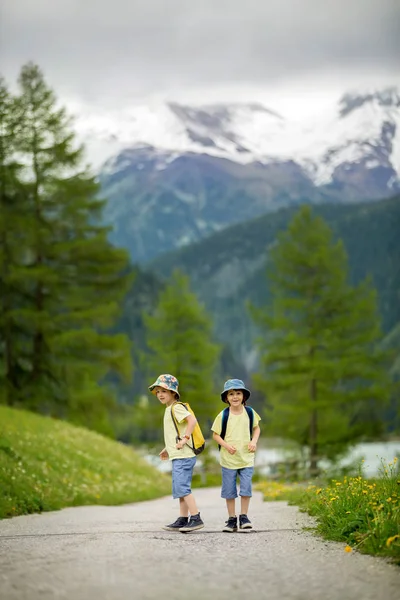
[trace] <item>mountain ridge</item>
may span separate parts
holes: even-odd
[[[336,154],[344,144],[347,149],[349,142],[358,144],[368,143],[380,137],[382,123],[389,122],[398,130],[400,121],[400,91],[394,87],[364,94],[344,93],[335,104],[312,116],[301,119],[284,117],[260,102],[230,102],[199,105],[191,105],[169,102],[135,106],[118,112],[107,111],[76,116],[77,131],[85,136],[90,145],[90,138],[104,139],[109,145],[113,139],[121,142],[117,152],[110,147],[107,154],[114,155],[123,149],[145,143],[159,149],[179,153],[192,152],[224,157],[237,162],[261,162],[294,160],[300,164],[311,177],[316,177],[315,183],[330,183],[335,164],[326,164],[332,151]],[[400,153],[399,142],[396,136],[396,150],[390,153],[393,168],[400,177]],[[352,157],[346,156],[347,160],[354,161],[360,157],[360,148],[352,148]],[[199,136],[195,141],[190,137],[194,135]]]
[[[112,225],[111,242],[128,249],[133,261],[143,263],[166,251],[192,243],[235,223],[253,218],[285,206],[294,206],[307,201],[312,204],[345,203],[388,197],[400,190],[400,94],[396,88],[367,94],[343,96],[330,112],[309,122],[291,122],[258,103],[222,103],[196,107],[174,103],[161,105],[156,109],[144,106],[120,115],[116,132],[125,148],[106,161],[99,175],[103,196],[108,199],[104,217],[106,223]]]

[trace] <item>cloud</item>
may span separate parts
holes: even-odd
[[[1,4],[0,47],[3,71],[7,77],[15,77],[23,62],[34,60],[43,68],[49,81],[62,94],[76,97],[91,103],[122,102],[155,93],[174,94],[180,90],[234,87],[241,89],[274,86],[287,81],[315,78],[329,79],[329,74],[349,79],[359,75],[372,82],[382,75],[390,79],[399,74],[400,5],[397,0],[283,0],[204,0],[200,3],[186,0],[32,0],[3,0]]]

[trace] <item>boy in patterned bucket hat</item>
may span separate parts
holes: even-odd
[[[181,397],[178,390],[179,384],[178,379],[170,374],[161,374],[149,388],[152,393],[157,396],[158,400],[165,405],[164,422],[163,421],[165,446],[159,455],[162,460],[172,460],[172,494],[174,499],[179,499],[179,516],[176,521],[162,528],[169,531],[191,532],[203,528],[204,524],[202,520],[193,495],[191,489],[193,470],[196,460],[193,450],[187,443],[190,439],[197,422],[196,418],[188,411],[184,405],[176,402]],[[172,405],[174,405],[174,413],[179,433],[178,437],[172,416]]]
[[[230,379],[225,382],[221,397],[222,401],[230,405],[218,414],[212,426],[213,438],[220,446],[220,462],[222,470],[222,482],[221,497],[225,499],[228,512],[228,520],[222,531],[227,532],[235,532],[238,528],[238,520],[236,514],[235,506],[237,495],[237,477],[240,481],[241,511],[239,517],[239,530],[252,530],[252,525],[247,515],[252,493],[252,479],[254,471],[254,461],[257,444],[260,434],[259,424],[260,416],[251,408],[245,405],[250,396],[250,392],[245,386],[243,381],[239,379]]]

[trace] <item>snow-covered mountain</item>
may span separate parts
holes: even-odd
[[[125,149],[148,144],[163,153],[168,152],[170,160],[185,153],[206,154],[244,164],[255,162],[266,164],[291,160],[301,166],[317,186],[331,182],[337,169],[347,164],[363,163],[366,168],[386,167],[393,170],[393,175],[388,180],[388,187],[395,187],[400,177],[400,92],[396,87],[362,94],[349,93],[344,95],[337,103],[311,119],[303,120],[286,118],[258,103],[238,104],[223,104],[200,106],[186,106],[176,103],[137,106],[118,112],[102,112],[78,115],[77,126],[79,133],[86,143],[94,163],[98,164]],[[106,167],[109,172],[112,168],[112,161]]]
[[[347,93],[334,105],[310,119],[289,119],[259,103],[189,106],[176,103],[137,106],[117,113],[104,112],[78,116],[77,128],[89,151],[89,157],[98,165],[104,195],[108,200],[105,219],[114,226],[113,241],[129,248],[134,260],[145,261],[161,253],[198,240],[233,223],[244,221],[281,207],[303,203],[338,202],[342,203],[388,197],[400,190],[400,92],[394,88],[362,94]]]

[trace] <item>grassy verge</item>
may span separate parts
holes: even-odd
[[[170,479],[148,464],[131,449],[91,431],[25,411],[0,406],[0,518],[36,512],[59,509],[63,507],[88,504],[112,505],[150,499],[170,494]]]
[[[281,483],[262,482],[256,487],[263,492],[265,500],[286,500],[291,504],[296,504],[304,511],[317,518],[317,532],[327,539],[346,543],[345,550],[350,553],[353,548],[368,554],[391,557],[398,564],[400,564],[400,476],[397,469],[397,458],[383,467],[381,477],[369,481],[360,476],[331,482],[325,487],[310,486],[303,488]]]

